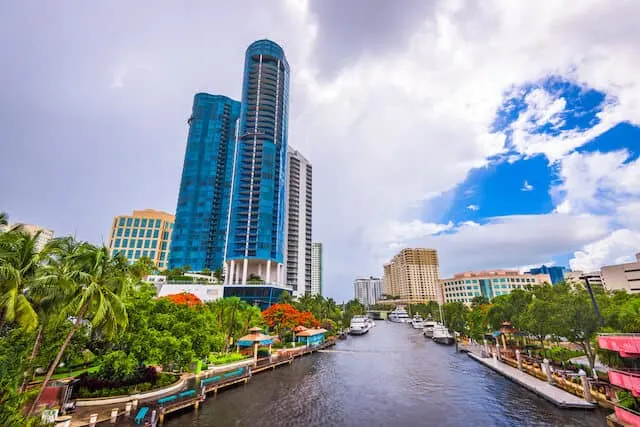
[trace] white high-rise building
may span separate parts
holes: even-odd
[[[286,223],[285,232],[285,247],[286,285],[292,288],[294,295],[299,296],[312,293],[312,167],[310,162],[298,151],[289,146],[287,153],[287,202],[285,219]]]
[[[366,306],[375,304],[381,297],[383,293],[383,288],[382,279],[370,276],[372,277],[366,277],[356,278],[354,281],[354,294],[356,299]]]
[[[322,294],[323,282],[323,265],[322,242],[312,242],[312,260],[311,269],[312,273],[311,282],[311,295]]]

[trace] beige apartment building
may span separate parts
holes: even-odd
[[[36,252],[40,252],[44,248],[46,244],[54,238],[54,231],[50,229],[46,228],[33,224],[15,223],[10,225],[4,226],[0,226],[0,232],[8,230],[12,228],[19,227],[23,232],[28,234],[32,237],[39,233],[34,246]]]
[[[414,248],[408,248],[401,251],[384,267],[383,287],[385,295],[398,297],[404,301],[412,303],[434,301],[441,302],[439,263],[436,249]]]
[[[640,292],[640,253],[636,253],[636,262],[615,265],[605,266],[602,267],[600,273],[604,287],[610,291],[621,290],[625,290],[630,293],[636,293]]]
[[[125,256],[130,264],[145,256],[151,259],[160,270],[168,267],[169,251],[175,216],[166,212],[149,209],[144,210],[134,210],[132,215],[122,215],[114,218],[109,241],[109,249],[112,256],[119,253]]]
[[[474,297],[483,296],[490,300],[497,296],[508,294],[515,289],[522,289],[532,286],[537,286],[545,284],[551,284],[551,277],[547,274],[535,274],[521,273],[516,270],[495,270],[489,271],[467,272],[456,274],[451,278],[442,280],[442,286],[445,302],[461,302],[467,305],[470,305]]]

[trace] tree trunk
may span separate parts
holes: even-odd
[[[588,360],[590,368],[593,370],[595,365],[595,355],[594,355],[590,345],[589,341],[583,341],[581,344],[584,350]]]
[[[229,352],[229,342],[233,331],[233,327],[235,319],[237,308],[235,305],[233,310],[227,336],[226,339],[226,345],[225,352]]]
[[[41,325],[38,330],[32,352],[28,359],[31,363],[38,353],[41,344],[43,333],[44,325]],[[26,389],[27,384],[32,378],[32,368],[33,367],[29,366],[22,384],[19,389],[19,393],[23,393]]]
[[[85,304],[85,306],[81,308],[77,318],[73,325],[48,371],[37,395],[31,406],[27,415],[27,418],[33,415],[42,394],[52,376],[72,338],[75,333],[79,328],[88,309],[88,304]]]

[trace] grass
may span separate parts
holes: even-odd
[[[88,368],[82,368],[74,371],[68,372],[64,372],[55,374],[50,378],[53,380],[61,379],[78,376],[86,372],[90,373],[94,373],[98,371],[101,365],[96,365]],[[45,375],[44,375],[34,377],[34,381],[39,382],[44,380]]]
[[[243,360],[250,357],[239,353],[235,353],[223,354],[211,354],[209,358],[209,362],[215,365],[226,364],[235,362]]]

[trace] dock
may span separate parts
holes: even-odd
[[[597,407],[596,404],[588,402],[581,398],[552,385],[545,381],[543,381],[506,364],[491,358],[484,358],[477,355],[470,351],[466,351],[468,356],[523,387],[561,408],[582,409],[593,409]]]

